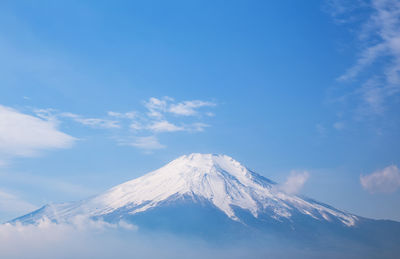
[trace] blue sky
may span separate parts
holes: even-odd
[[[357,1],[279,1],[145,1],[39,1],[2,1],[0,8],[0,220],[7,220],[47,203],[82,199],[157,168],[181,155],[195,152],[227,154],[259,173],[278,182],[302,178],[298,185],[299,192],[342,209],[367,217],[400,220],[400,169],[400,115],[400,63],[399,2],[387,0]]]

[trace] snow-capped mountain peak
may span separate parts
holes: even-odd
[[[356,216],[334,209],[328,206],[281,191],[277,184],[251,171],[227,155],[201,154],[190,154],[178,158],[161,168],[143,176],[114,187],[104,193],[89,199],[75,203],[54,205],[45,209],[41,214],[45,214],[48,218],[61,219],[67,218],[72,215],[83,214],[95,217],[114,213],[122,208],[124,212],[133,215],[150,210],[168,202],[184,199],[189,199],[194,202],[205,201],[224,213],[232,220],[242,222],[236,211],[240,210],[250,213],[255,219],[262,215],[266,215],[276,221],[291,220],[294,215],[302,215],[320,221],[331,221],[340,222],[345,225],[350,226],[354,225],[357,220]]]
[[[180,157],[154,172],[117,186],[111,189],[107,192],[95,198],[95,203],[102,203],[111,209],[115,209],[130,204],[140,205],[145,203],[147,204],[132,211],[134,213],[144,211],[171,197],[181,196],[200,197],[210,201],[218,208],[225,212],[231,219],[237,219],[231,206],[236,206],[248,210],[256,217],[258,209],[257,200],[252,197],[255,193],[259,193],[270,190],[270,182],[265,181],[264,186],[254,181],[254,174],[238,162],[227,156],[223,155],[201,154],[192,154]]]

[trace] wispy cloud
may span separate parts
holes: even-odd
[[[212,102],[197,100],[193,100],[177,102],[171,97],[164,97],[160,98],[152,97],[143,102],[144,109],[125,112],[115,111],[108,111],[105,116],[97,117],[90,117],[80,114],[59,111],[55,109],[34,109],[35,115],[43,120],[57,124],[64,122],[68,119],[79,124],[100,130],[107,130],[118,129],[118,131],[113,130],[111,134],[113,139],[117,139],[119,144],[132,146],[144,150],[154,150],[166,148],[167,147],[158,141],[158,135],[167,133],[188,132],[192,133],[205,131],[210,125],[202,121],[206,118],[216,115],[208,110],[200,111],[199,109],[203,107],[213,107],[217,105]]]
[[[203,107],[211,107],[216,105],[215,103],[202,101],[198,100],[195,100],[191,101],[185,101],[180,103],[174,104],[172,104],[169,108],[169,112],[174,113],[172,114],[187,116],[192,116],[198,114],[198,113],[197,109]]]
[[[209,117],[215,115],[209,111],[204,111],[200,112],[198,108],[205,107],[213,107],[217,105],[211,102],[196,100],[177,102],[172,97],[164,97],[160,98],[152,97],[142,103],[147,111],[143,113],[137,112],[131,112],[132,116],[126,116],[127,113],[109,112],[108,114],[114,117],[129,119],[129,129],[133,132],[133,136],[129,136],[128,139],[119,143],[127,144],[145,150],[153,150],[166,148],[164,144],[159,143],[157,134],[165,133],[188,132],[201,132],[211,125],[209,125],[199,120],[204,116]],[[187,121],[188,117],[193,117],[192,121]],[[145,134],[153,134],[149,136],[142,136]],[[185,119],[181,117],[187,117]]]
[[[106,119],[96,118],[85,118],[80,115],[71,113],[61,113],[60,116],[70,118],[77,122],[82,124],[88,126],[96,128],[102,128],[109,129],[116,128],[120,128],[119,121]],[[115,114],[111,114],[114,115],[115,117]]]
[[[120,143],[126,145],[127,145],[135,147],[148,151],[167,148],[166,147],[166,146],[159,143],[158,138],[155,136],[147,136],[143,137],[135,137],[130,141],[124,141]]]
[[[353,79],[369,65],[370,65],[378,58],[383,54],[385,50],[385,46],[382,43],[377,45],[369,47],[363,50],[355,65],[351,67],[342,75],[337,79],[342,80],[344,80],[342,81]]]
[[[400,188],[400,169],[396,165],[392,165],[380,170],[378,170],[368,175],[360,175],[360,182],[363,188],[371,193],[379,193],[377,192],[388,193],[394,192]]]
[[[137,117],[137,112],[134,111],[122,113],[118,112],[109,111],[107,114],[109,115],[107,116],[114,117],[120,119],[135,119],[133,118]]]
[[[351,23],[355,21],[362,24],[358,31],[358,37],[360,40],[360,49],[357,60],[345,73],[338,78],[340,82],[349,81],[354,81],[360,85],[351,95],[358,97],[361,101],[357,110],[363,116],[382,115],[389,105],[390,98],[396,96],[400,93],[400,2],[395,0],[350,1],[333,0],[329,2],[331,12],[335,19],[341,21],[341,23]],[[363,19],[357,12],[361,8],[370,14],[368,17]]]
[[[148,111],[147,115],[151,117],[156,117],[158,118],[163,116],[163,112],[164,114],[167,110],[167,102],[172,100],[174,100],[168,97],[165,97],[161,99],[155,98],[156,97],[151,97],[149,100],[144,102],[145,106],[148,110]]]
[[[153,131],[156,132],[173,132],[185,130],[183,129],[185,128],[177,126],[165,120],[161,120],[163,121],[156,121],[151,124],[148,128]]]
[[[198,100],[193,100],[180,102],[176,103],[173,98],[169,97],[164,97],[159,99],[159,98],[152,97],[147,101],[146,100],[145,105],[148,110],[147,114],[151,117],[163,117],[167,113],[169,113],[180,116],[192,116],[200,114],[198,108],[205,107],[213,107],[217,105],[213,102]],[[204,113],[208,116],[213,115],[211,112]]]
[[[142,130],[146,127],[139,122],[135,121],[133,122],[129,125],[129,128],[133,131],[137,131]]]
[[[192,124],[187,127],[188,131],[199,132],[201,132],[205,130],[205,128],[210,127],[210,125],[203,123],[194,123]]]
[[[308,172],[306,171],[298,172],[300,171],[292,171],[285,182],[278,187],[283,191],[290,194],[297,194],[302,188],[310,176]]]
[[[153,122],[145,128],[157,133],[166,132],[175,132],[179,131],[196,132],[201,132],[205,130],[205,128],[209,127],[209,125],[204,123],[199,122],[191,123],[193,124],[188,124],[180,125],[178,126],[165,120],[161,120],[163,121],[155,121]],[[134,129],[143,129],[143,127],[138,126],[134,124],[130,126]]]
[[[58,125],[54,120],[47,120],[20,112],[14,109],[0,105],[0,154],[4,157],[10,157],[21,156],[26,157],[38,155],[43,150],[53,149],[68,148],[72,146],[77,139],[59,130]]]

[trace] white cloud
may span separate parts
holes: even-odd
[[[368,80],[357,90],[357,94],[359,94],[364,102],[364,106],[360,106],[358,110],[362,115],[379,115],[383,114],[385,105],[385,101],[388,96],[384,88],[380,86],[380,82],[373,78]]]
[[[57,118],[54,114],[54,113],[56,110],[49,108],[47,109],[34,109],[33,111],[37,117],[38,117],[47,121],[52,121],[58,123],[58,119]]]
[[[166,97],[158,98],[152,97],[143,103],[148,112],[143,114],[135,112],[130,116],[126,116],[126,113],[112,112],[108,112],[108,115],[116,118],[125,119],[131,119],[129,122],[129,128],[131,131],[131,137],[124,137],[119,140],[120,144],[133,146],[142,149],[149,150],[162,149],[167,147],[160,143],[155,135],[147,137],[134,136],[140,132],[149,132],[153,134],[181,132],[201,132],[211,125],[198,121],[193,121],[193,118],[186,118],[183,120],[182,116],[189,117],[200,113],[198,109],[205,106],[212,107],[217,105],[215,103],[198,100],[175,102],[174,98]],[[215,114],[208,111],[203,114],[208,117],[216,116]],[[181,115],[170,118],[171,115]]]
[[[145,101],[145,106],[148,110],[148,116],[153,117],[159,118],[163,117],[165,113],[170,113],[175,115],[188,116],[198,115],[198,109],[202,107],[211,107],[216,106],[216,103],[198,100],[185,101],[177,103],[173,103],[174,99],[168,97],[164,97],[160,99],[152,97],[146,102]],[[204,115],[210,116],[214,116],[214,113],[208,112]]]
[[[119,121],[111,120],[96,118],[85,118],[80,115],[66,112],[67,113],[61,113],[60,116],[70,118],[77,122],[82,124],[88,126],[96,128],[102,128],[109,129],[116,128],[120,128]]]
[[[152,246],[150,241],[140,239],[135,226],[124,222],[113,224],[107,223],[103,221],[95,221],[80,217],[77,217],[70,223],[57,224],[47,219],[41,221],[36,225],[8,224],[0,224],[0,257],[9,259],[26,258],[56,259],[75,258],[148,258],[151,254],[151,258],[158,258],[162,257],[160,252]],[[158,252],[144,252],[153,250]],[[143,246],[147,244],[145,248]]]
[[[126,112],[108,111],[106,118],[88,118],[83,115],[67,112],[62,112],[52,109],[38,109],[34,110],[37,116],[44,120],[53,122],[55,125],[68,119],[89,127],[103,129],[120,129],[118,132],[114,131],[112,138],[117,139],[120,144],[127,145],[147,150],[163,149],[167,146],[160,144],[156,136],[160,133],[193,132],[202,132],[211,125],[198,121],[200,117],[189,117],[195,115],[203,115],[207,117],[215,116],[214,113],[207,111],[200,113],[199,108],[208,106],[212,107],[216,105],[215,103],[198,100],[175,102],[174,98],[166,97],[158,98],[152,97],[143,102],[146,109],[145,112],[130,111]],[[150,134],[153,136],[147,137],[141,137],[138,135]],[[172,116],[174,115],[183,115],[181,116]]]
[[[77,118],[76,121],[88,126],[94,127],[105,128],[120,128],[117,121],[113,121],[109,120],[94,118]]]
[[[381,170],[376,171],[368,175],[360,175],[360,182],[363,188],[371,193],[375,193],[379,192],[388,193],[394,192],[400,188],[400,172],[399,168],[395,165],[391,165]]]
[[[171,132],[182,131],[185,129],[182,127],[180,127],[173,124],[165,120],[161,121],[157,121],[152,123],[148,128],[153,131],[156,132]]]
[[[176,125],[166,120],[161,120],[159,121],[155,121],[149,122],[149,124],[148,125],[139,123],[140,122],[132,122],[129,126],[131,130],[136,131],[144,131],[149,130],[155,133],[159,133],[168,132],[170,133],[182,131],[191,132],[201,132],[205,130],[205,128],[210,127],[210,125],[203,123],[197,122],[190,124]]]
[[[173,100],[172,99],[168,97],[164,97],[163,99],[159,99],[154,97],[152,97],[146,102],[145,103],[145,107],[150,111],[146,114],[151,117],[162,117],[164,112],[166,112],[167,108],[167,101]]]
[[[137,112],[132,111],[130,112],[121,113],[117,112],[110,111],[106,114],[109,116],[121,119],[135,119],[133,118],[137,117]]]
[[[306,171],[300,172],[296,171],[292,171],[287,179],[279,188],[283,191],[290,194],[295,194],[299,192],[308,179],[310,174]]]
[[[210,117],[214,117],[216,115],[212,112],[206,112],[206,115]]]
[[[347,70],[345,74],[341,75],[338,80],[347,80],[352,79],[358,75],[365,67],[372,64],[375,60],[381,56],[385,49],[385,45],[383,44],[377,44],[379,45],[372,46],[364,50],[361,54],[355,65]]]
[[[228,258],[232,259],[247,258],[258,258],[265,257],[265,254],[272,254],[278,257],[289,257],[288,248],[292,246],[281,241],[269,239],[269,245],[264,244],[255,246],[253,240],[248,241],[236,242],[219,247],[215,243],[194,237],[190,238],[161,232],[138,231],[136,226],[123,221],[113,224],[102,221],[96,221],[81,217],[76,217],[69,223],[57,224],[46,219],[43,220],[36,225],[0,224],[0,257],[10,259],[30,258],[51,259],[59,259],[72,258],[76,259],[91,258],[101,259],[120,258],[144,258],[148,259],[171,258],[177,259],[184,258],[191,258],[195,259],[204,258]],[[302,251],[290,250],[290,254],[303,256]]]
[[[174,113],[172,114],[187,116],[192,116],[197,114],[197,109],[201,107],[209,106],[215,106],[216,104],[211,102],[207,102],[198,100],[195,100],[191,101],[185,101],[180,103],[174,104],[172,104],[169,108],[169,112]]]
[[[134,141],[120,143],[123,144],[124,144],[132,146],[145,150],[152,150],[163,149],[167,146],[162,145],[155,136],[148,136],[144,137],[136,137],[132,140]]]
[[[22,199],[16,195],[5,191],[0,189],[0,213],[3,215],[9,216],[14,215],[21,215],[37,209],[37,206],[34,205]]]
[[[188,131],[201,132],[203,132],[205,128],[210,127],[210,125],[203,123],[194,123],[190,125],[187,128]]]
[[[33,156],[38,154],[42,150],[61,148],[67,148],[71,147],[76,139],[73,137],[62,132],[57,129],[57,122],[45,120],[37,117],[21,113],[14,109],[0,105],[0,154],[7,157],[20,156]]]
[[[129,126],[131,130],[137,131],[140,130],[144,129],[144,126],[138,122],[132,122]]]

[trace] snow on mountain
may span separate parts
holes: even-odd
[[[309,199],[286,193],[279,189],[277,184],[251,171],[227,155],[201,154],[191,154],[180,157],[157,170],[135,179],[114,187],[102,194],[79,202],[48,205],[37,211],[16,220],[23,222],[30,222],[45,217],[57,221],[61,221],[77,215],[85,215],[91,217],[100,217],[124,208],[124,212],[133,215],[156,208],[167,201],[175,200],[181,198],[190,199],[194,202],[205,199],[234,221],[241,222],[241,218],[235,213],[235,208],[240,208],[251,213],[256,218],[264,214],[279,222],[283,220],[292,220],[293,215],[300,214],[322,222],[340,222],[345,226],[354,226],[358,220],[356,216],[340,211],[328,206]]]

